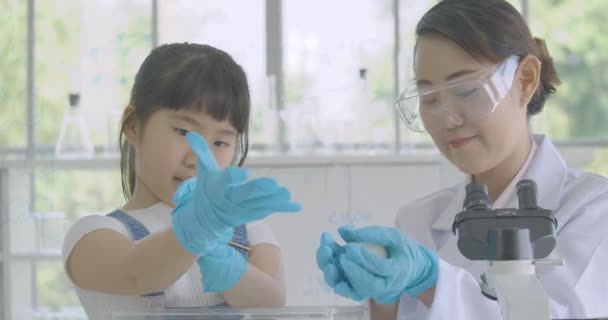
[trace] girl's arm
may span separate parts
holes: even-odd
[[[370,318],[373,320],[394,320],[397,318],[398,308],[398,302],[391,304],[381,304],[377,303],[373,300],[370,300]]]
[[[393,304],[381,304],[377,303],[373,300],[370,300],[370,318],[373,320],[393,320],[397,319],[399,301]],[[432,287],[421,294],[418,298],[423,303],[430,308],[431,304],[432,304],[435,290],[435,287]]]
[[[224,293],[224,297],[229,305],[236,308],[264,308],[281,307],[285,306],[286,298],[284,274],[281,253],[278,246],[271,244],[262,243],[252,247],[250,252],[248,268],[246,272],[238,283],[233,287]]]
[[[91,232],[80,239],[73,249],[66,262],[66,271],[76,285],[83,289],[97,291],[109,294],[140,295],[164,290],[176,281],[189,270],[198,257],[191,254],[184,249],[177,240],[172,228],[170,227],[162,232],[154,233],[139,241],[133,241],[117,231],[109,229],[102,229]]]
[[[433,302],[435,293],[435,286],[432,287],[428,289],[419,296],[418,297],[418,298],[423,304],[429,308],[430,308]]]

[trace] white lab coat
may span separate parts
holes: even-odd
[[[538,148],[523,178],[533,179],[538,185],[538,202],[541,207],[553,210],[558,221],[557,236],[557,246],[548,258],[559,257],[565,259],[565,266],[536,266],[537,275],[551,300],[552,319],[608,317],[608,180],[601,176],[569,169],[552,143],[542,136],[534,136]],[[439,191],[416,201],[400,209],[395,224],[405,235],[438,252],[440,259],[438,278],[433,303],[429,309],[416,299],[403,295],[399,307],[398,319],[427,319],[476,320],[501,319],[500,309],[496,301],[489,300],[481,294],[478,279],[485,270],[485,262],[467,260],[457,249],[455,237],[451,229],[454,216],[461,211],[465,193],[465,183]],[[518,207],[515,194],[509,201],[509,207]]]

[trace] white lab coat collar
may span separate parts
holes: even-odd
[[[540,207],[555,211],[558,207],[567,174],[567,167],[565,162],[553,144],[542,135],[531,135],[537,144],[538,148],[523,178],[534,180],[538,187],[538,203]],[[445,209],[432,224],[432,230],[451,231],[453,220],[456,214],[462,211],[462,207],[465,196],[465,184],[458,184],[455,191],[455,195],[446,206]],[[513,207],[517,207],[516,197],[514,197],[507,202]]]

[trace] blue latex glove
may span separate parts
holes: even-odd
[[[227,244],[221,244],[205,255],[200,257],[197,261],[201,272],[203,283],[204,292],[224,292],[233,287],[241,278],[247,270],[248,264],[244,256],[231,246]]]
[[[373,299],[380,303],[390,304],[398,301],[403,291],[412,297],[416,297],[436,284],[438,268],[438,259],[435,254],[418,244],[408,239],[398,230],[393,228],[374,226],[357,229],[345,225],[338,230],[341,236],[347,243],[343,248],[333,250],[339,253],[331,259],[326,258],[327,254],[322,252],[327,250],[320,248],[329,246],[323,243],[323,239],[317,255],[321,252],[321,257],[332,262],[325,264],[325,268],[320,267],[326,277],[326,282],[333,287],[336,293],[355,300]],[[387,258],[376,255],[363,247],[357,242],[375,244],[383,246],[387,252]],[[333,270],[334,266],[338,271]]]
[[[196,255],[203,255],[211,251],[219,245],[227,243],[232,237],[233,227],[250,222],[260,220],[275,212],[298,212],[302,207],[298,204],[290,201],[292,195],[286,188],[279,186],[273,178],[260,178],[247,181],[249,172],[244,168],[230,166],[221,170],[207,144],[201,136],[194,132],[188,132],[186,137],[198,159],[197,170],[197,177],[189,179],[180,184],[173,198],[176,205],[172,214],[172,222],[174,231],[178,240],[185,249]]]
[[[317,265],[322,272],[323,273],[325,282],[338,294],[351,299],[358,301],[369,299],[369,297],[364,297],[353,289],[345,276],[340,264],[340,258],[345,252],[345,246],[341,246],[336,243],[331,234],[324,232],[321,237],[320,245],[317,250],[316,257]]]
[[[316,260],[318,268],[323,272],[325,282],[331,287],[335,289],[339,284],[346,281],[342,272],[339,266],[339,256],[344,253],[344,247],[337,244],[330,233],[324,232],[321,237],[320,244],[316,253]],[[347,296],[350,298],[356,300],[362,300],[357,296]],[[346,283],[342,284],[346,286]]]

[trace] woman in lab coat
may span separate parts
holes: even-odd
[[[523,17],[504,0],[444,0],[428,11],[418,24],[414,63],[415,83],[401,94],[398,105],[402,118],[410,129],[428,132],[441,153],[468,177],[463,183],[437,192],[403,207],[396,218],[397,229],[375,226],[356,229],[348,226],[338,229],[347,244],[339,247],[328,234],[323,234],[317,254],[317,264],[323,272],[327,283],[339,294],[357,300],[371,299],[371,314],[374,319],[501,319],[499,304],[481,295],[478,280],[487,267],[484,261],[469,261],[460,253],[452,229],[453,217],[462,210],[466,182],[484,183],[495,208],[517,208],[516,183],[523,179],[532,179],[538,184],[538,206],[554,211],[557,221],[557,244],[549,258],[563,258],[565,266],[536,266],[537,276],[550,298],[551,318],[586,318],[608,316],[608,182],[604,177],[569,169],[549,138],[529,133],[529,117],[542,111],[545,101],[559,82],[551,58],[543,41],[532,37]],[[373,254],[358,242],[381,244],[389,254],[386,258]]]

